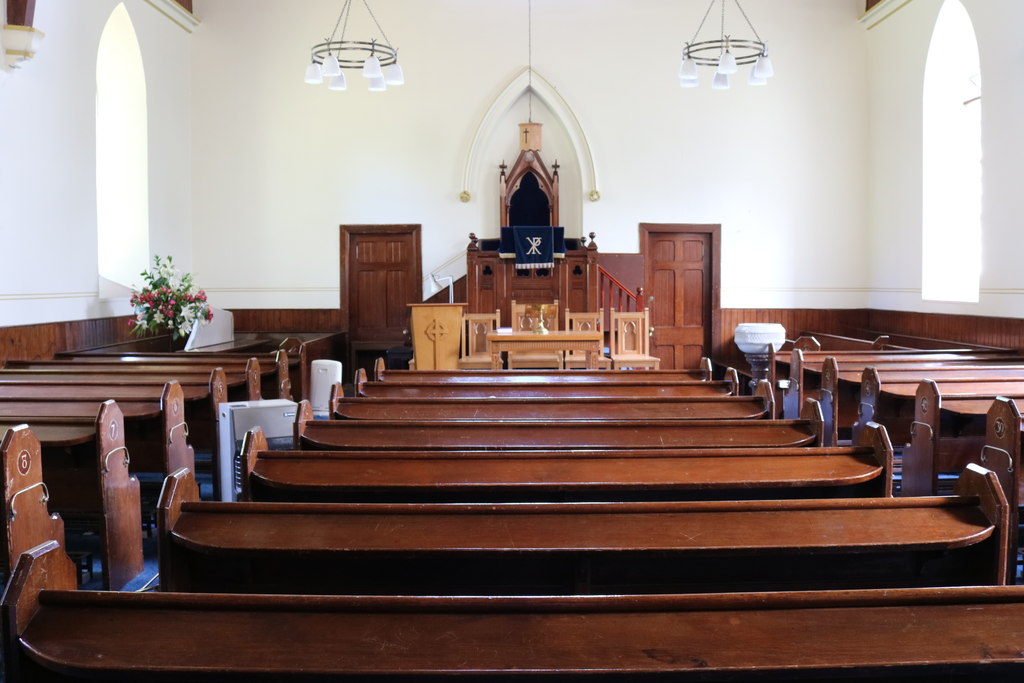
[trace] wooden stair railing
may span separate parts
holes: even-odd
[[[610,328],[610,311],[614,309],[621,312],[642,310],[642,304],[644,293],[643,287],[637,287],[636,292],[632,292],[620,281],[603,267],[598,265],[599,281],[598,286],[598,302],[601,309],[604,313],[603,328],[607,332]]]

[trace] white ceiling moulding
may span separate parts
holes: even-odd
[[[197,17],[173,0],[144,0],[162,14],[181,27],[189,33],[192,33],[201,23]]]
[[[869,30],[875,27],[896,12],[914,0],[883,0],[862,15],[859,20]]]
[[[557,123],[563,127],[572,145],[579,166],[581,185],[590,201],[598,201],[600,197],[595,163],[585,132],[570,105],[550,83],[536,72],[526,67],[509,83],[495,99],[477,127],[465,162],[460,200],[467,204],[472,198],[471,187],[479,176],[478,171],[482,163],[491,164],[491,160],[484,161],[478,158],[485,141],[489,139],[503,116],[522,95],[532,92],[542,101],[557,118]]]

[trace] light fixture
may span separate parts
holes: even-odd
[[[24,62],[33,58],[37,51],[39,43],[44,38],[44,33],[33,27],[35,2],[20,2],[10,1],[6,3],[0,3],[0,7],[6,5],[6,11],[0,16],[4,21],[0,35],[0,52],[3,58],[2,66],[8,69],[15,69],[20,67]]]
[[[361,0],[381,36],[367,40],[346,40],[346,33],[353,0],[345,0],[332,34],[311,48],[311,59],[306,69],[305,82],[309,84],[322,84],[326,78],[330,90],[345,90],[347,85],[343,69],[359,69],[368,82],[368,89],[372,91],[383,91],[390,85],[403,85],[404,74],[398,62],[398,50],[391,44],[366,0]]]
[[[725,32],[725,8],[727,0],[711,0],[700,24],[691,41],[684,48],[678,76],[681,87],[694,87],[698,84],[697,65],[715,67],[715,76],[712,83],[712,89],[729,89],[728,76],[737,72],[740,65],[753,64],[748,80],[750,85],[763,85],[775,72],[768,56],[766,44],[757,33],[738,0],[731,0],[736,6],[753,35],[753,38],[733,38]],[[720,32],[718,38],[698,40],[707,19],[716,2],[720,4],[721,10]]]

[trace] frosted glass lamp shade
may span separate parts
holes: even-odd
[[[365,77],[370,79],[383,78],[383,75],[379,59],[375,56],[371,56],[365,60],[363,67],[362,74]]]
[[[307,67],[304,81],[308,84],[318,85],[323,83],[323,79],[320,65],[312,61]]]
[[[699,86],[699,78],[687,79],[679,79],[680,87],[685,88],[694,88]]]
[[[697,63],[691,58],[686,58],[681,63],[679,74],[679,78],[682,80],[697,80],[698,76]]]
[[[339,73],[339,74],[331,78],[328,84],[328,89],[336,91],[343,91],[347,89],[347,82],[344,73]]]
[[[396,62],[387,66],[383,74],[386,85],[400,85],[404,84],[404,74],[401,66]]]
[[[736,73],[738,70],[738,66],[735,58],[728,49],[721,56],[717,69],[717,73],[727,75]]]
[[[332,78],[338,76],[341,72],[340,66],[337,57],[333,55],[329,55],[323,62],[321,69],[322,76],[325,78]]]
[[[729,81],[727,75],[719,72],[720,73],[716,73],[712,82],[712,89],[719,90],[725,90],[729,89]]]
[[[752,68],[749,74],[747,83],[749,85],[756,86],[767,85],[767,79],[762,77],[757,77],[756,69]]]
[[[753,74],[762,79],[766,79],[772,77],[774,73],[773,65],[770,58],[766,55],[763,54],[758,57],[753,68]]]
[[[369,91],[375,92],[379,92],[384,91],[387,89],[385,80],[383,76],[378,77],[370,78],[368,87]]]

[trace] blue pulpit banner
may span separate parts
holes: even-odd
[[[512,226],[501,228],[501,239],[498,254],[503,257],[515,257],[516,268],[529,269],[553,268],[555,257],[565,257],[564,228],[559,226]]]

